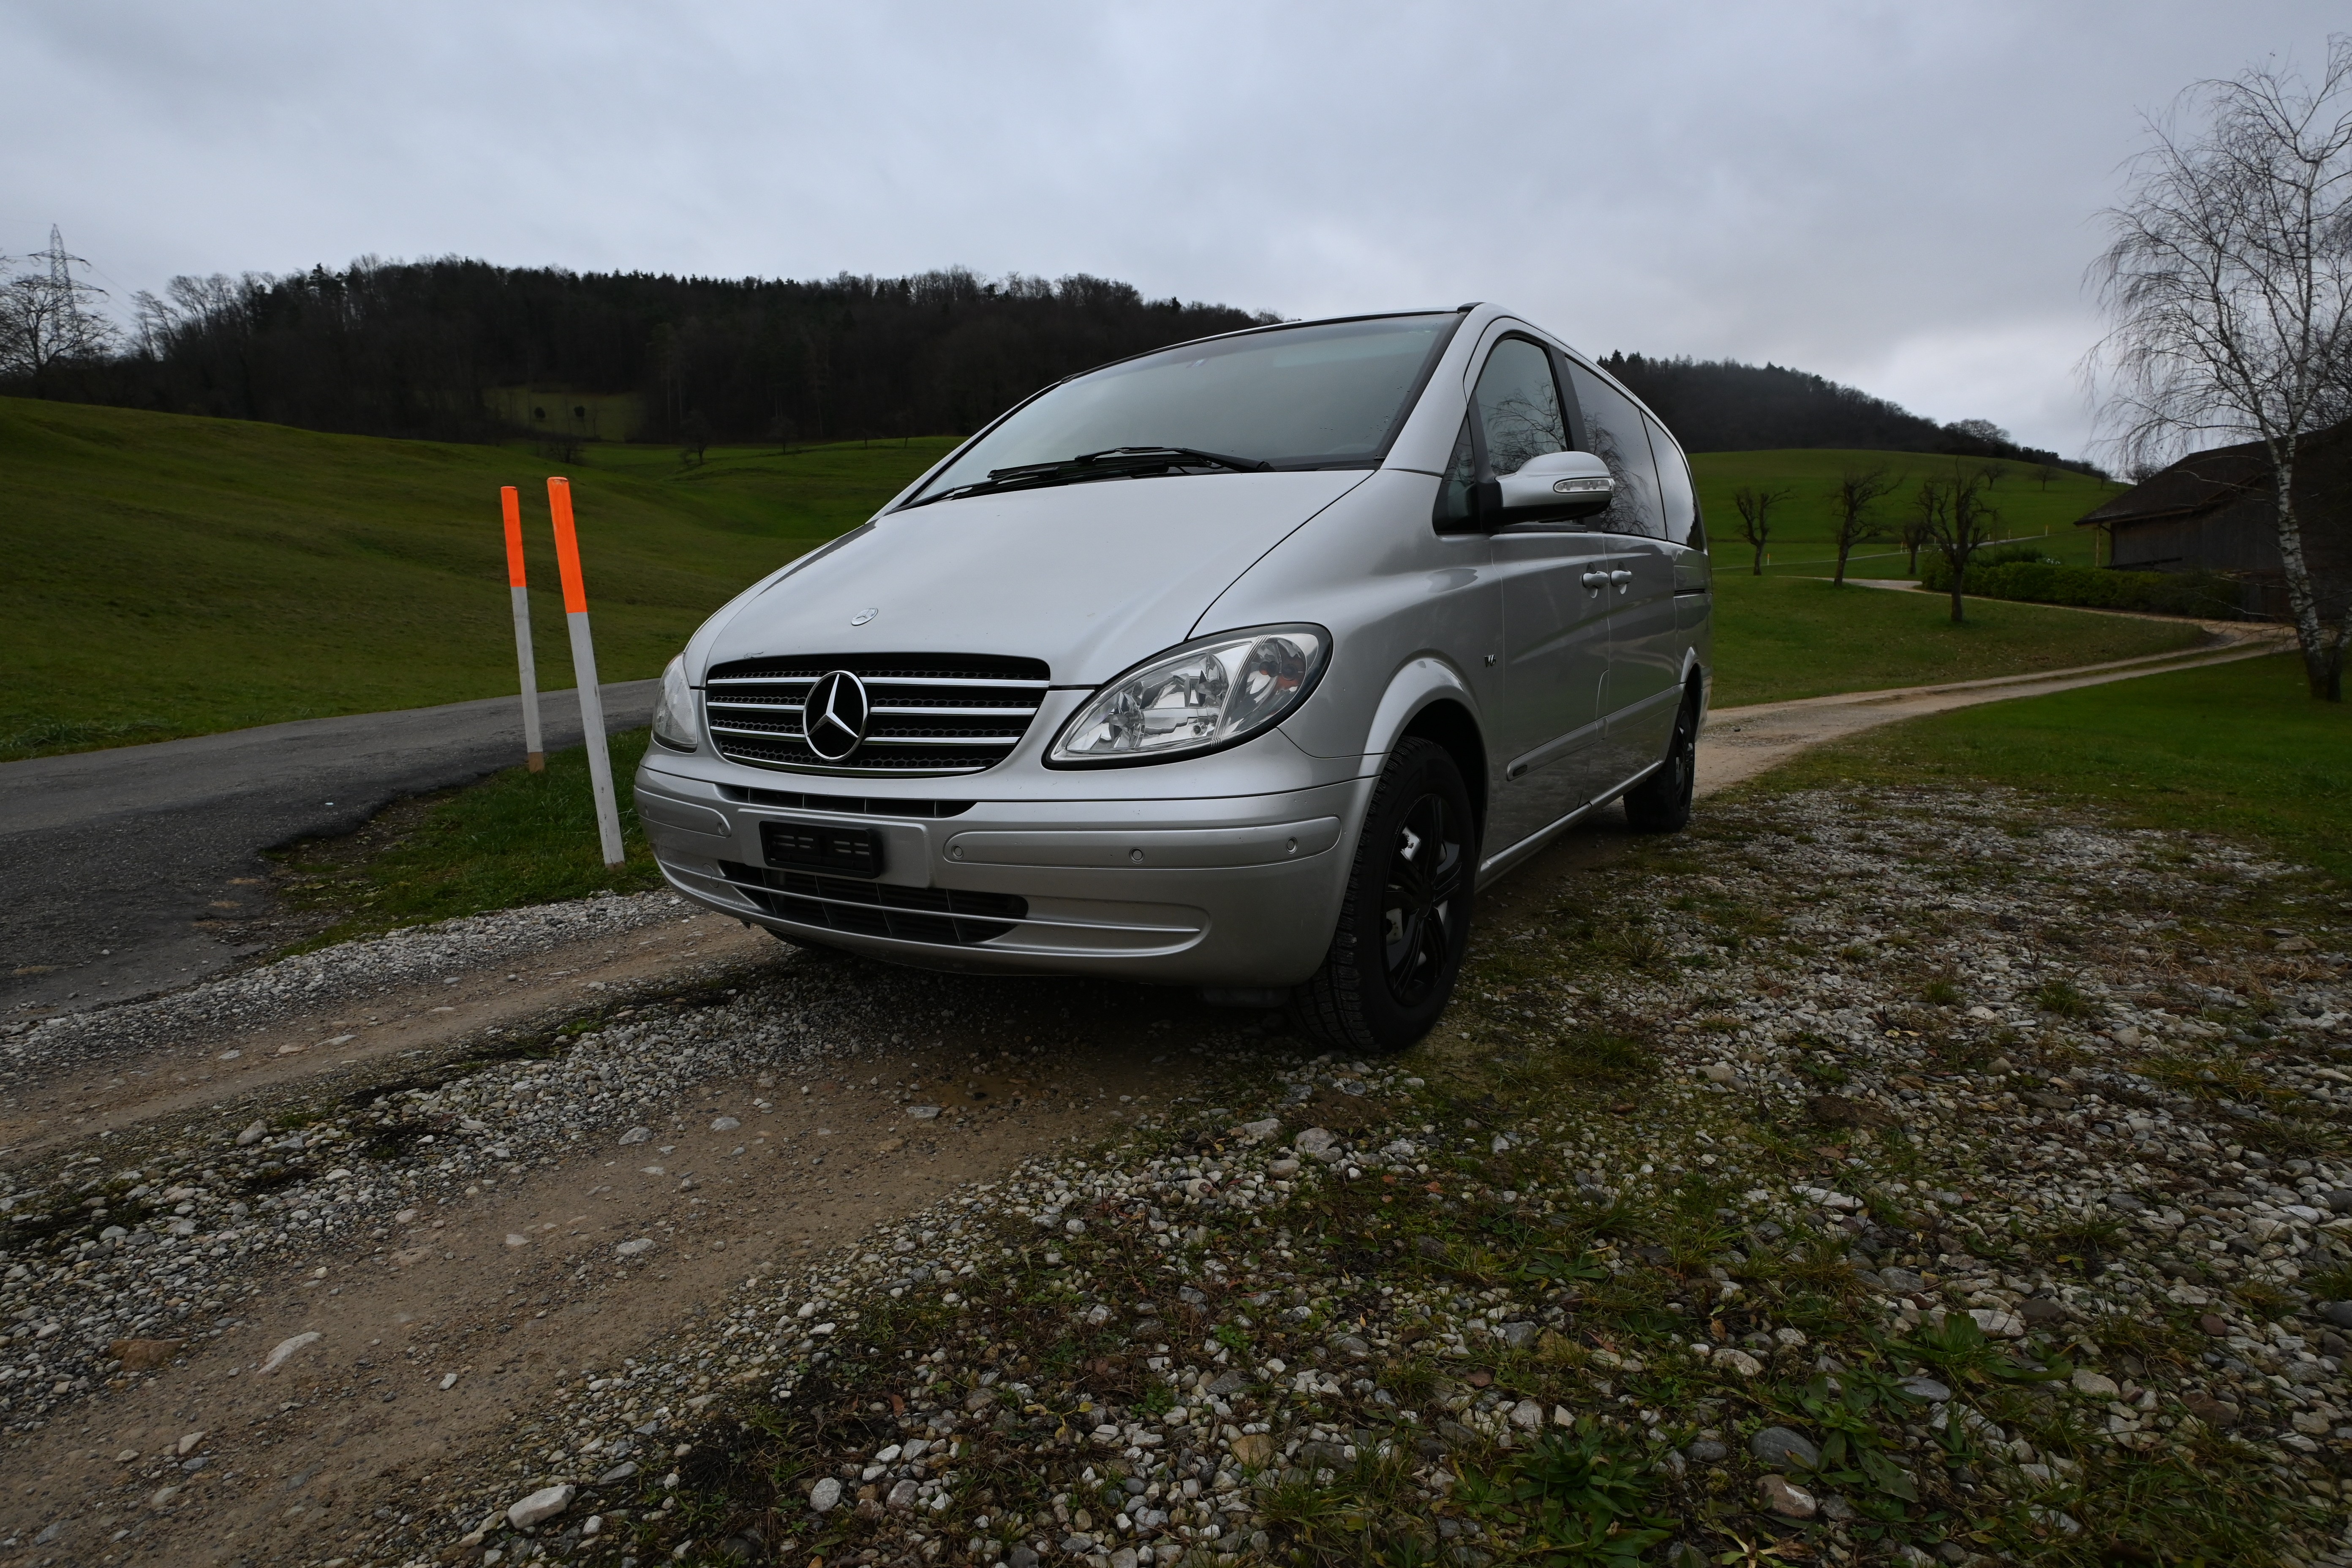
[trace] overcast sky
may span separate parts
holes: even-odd
[[[1941,420],[1989,416],[2031,443],[2081,452],[2091,426],[2073,368],[2098,329],[2081,279],[2142,121],[2189,82],[2278,53],[2316,63],[2343,0],[2100,4],[227,4],[11,0],[0,6],[0,252],[38,248],[54,222],[120,299],[176,275],[457,253],[512,264],[803,277],[968,266],[984,274],[1094,272],[1167,294],[1301,315],[1503,300],[1582,347],[1788,363],[1851,382]]]

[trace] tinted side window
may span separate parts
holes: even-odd
[[[1493,350],[1477,384],[1475,404],[1484,431],[1491,473],[1497,478],[1514,473],[1533,457],[1569,449],[1566,426],[1548,352],[1526,339],[1507,338]]]
[[[1593,454],[1604,462],[1617,481],[1617,492],[1610,509],[1591,525],[1605,531],[1664,537],[1656,465],[1653,458],[1644,416],[1633,402],[1583,366],[1570,362],[1570,370]]]
[[[1672,437],[1654,421],[1646,421],[1658,475],[1665,537],[1675,543],[1703,549],[1705,541],[1697,535],[1697,504],[1686,458]]]

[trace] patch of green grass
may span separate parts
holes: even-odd
[[[1556,1046],[1559,1068],[1572,1078],[1594,1083],[1615,1083],[1656,1070],[1656,1052],[1644,1041],[1626,1032],[1604,1027],[1575,1030],[1561,1037]]]
[[[2352,879],[2352,846],[2342,827],[2352,816],[2352,707],[2311,701],[2296,658],[2279,656],[2158,675],[2042,697],[2000,702],[1908,721],[1799,757],[1772,774],[1774,787],[1801,788],[1857,779],[1905,784],[1969,779],[2077,799],[2124,826],[2213,833],[2251,840],[2342,879]]]
[[[551,689],[571,683],[542,481],[560,467],[572,480],[604,679],[652,676],[706,616],[749,582],[859,521],[947,449],[952,437],[798,449],[714,448],[706,463],[683,467],[674,447],[592,445],[562,464],[527,447],[465,446],[328,435],[263,424],[0,398],[0,463],[9,477],[0,541],[13,569],[0,583],[0,759],[130,743],[294,719],[425,705],[509,693],[514,679],[497,489],[510,483],[522,491],[541,679]],[[1719,705],[2089,663],[2188,645],[2197,634],[2184,627],[1989,601],[1972,605],[1969,626],[1950,628],[1940,600],[1860,589],[1832,591],[1792,556],[1754,579],[1727,533],[1730,489],[1753,482],[1793,485],[1786,537],[1795,545],[1818,532],[1819,497],[1846,460],[1882,460],[1910,472],[1937,461],[1916,455],[1807,452],[1706,454],[1697,462],[1717,541]],[[1999,492],[2021,527],[2063,527],[2105,493],[2075,476],[2042,489],[2019,468]],[[1862,564],[1884,576],[1901,563]]]
[[[1632,1568],[1648,1549],[1671,1536],[1672,1521],[1655,1510],[1655,1468],[1650,1456],[1612,1430],[1588,1419],[1572,1431],[1539,1436],[1530,1450],[1504,1458],[1490,1474],[1466,1469],[1455,1498],[1465,1512],[1506,1526],[1530,1556],[1559,1552],[1558,1559]]]
[[[307,944],[311,946],[457,916],[578,898],[603,891],[637,892],[661,884],[634,812],[634,772],[648,742],[648,731],[629,731],[612,737],[611,755],[627,858],[617,868],[604,865],[584,748],[551,752],[543,773],[515,767],[432,803],[385,844],[351,858],[339,843],[299,846],[282,858],[294,879],[287,894],[296,905],[339,911],[341,918]]]
[[[543,485],[551,472],[572,478],[603,679],[654,676],[704,617],[748,583],[856,523],[948,447],[949,438],[795,450],[714,449],[707,464],[681,468],[674,449],[593,447],[564,464],[521,447],[464,446],[329,435],[256,423],[0,397],[0,470],[7,474],[0,542],[0,759],[121,744],[308,717],[427,705],[511,692],[515,677],[499,487],[521,490],[541,678],[550,689],[572,683]]]
[[[2306,1275],[2303,1282],[2305,1287],[2317,1300],[2338,1300],[2352,1299],[2352,1266],[2338,1265]]]
[[[2193,648],[2205,636],[2193,623],[2137,618],[1991,600],[1969,599],[1965,623],[1955,626],[1948,619],[1948,600],[1932,595],[1845,586],[1801,576],[1752,577],[1727,570],[1720,542],[1715,550],[1715,706],[1721,708],[1851,691],[1965,680],[2088,665]]]
[[[1879,503],[1873,515],[1891,531],[1900,524],[1920,478],[1949,476],[1954,459],[1930,454],[1831,449],[1770,449],[1694,454],[1691,460],[1717,571],[1748,574],[1754,552],[1738,533],[1740,518],[1732,497],[1740,486],[1789,489],[1791,495],[1775,510],[1766,574],[1828,574],[1834,566],[1830,493],[1846,467],[1885,467],[1899,480],[1897,491]],[[2095,531],[2075,527],[2076,520],[2121,491],[2121,486],[2068,471],[2042,485],[2032,465],[2001,462],[1990,499],[2000,514],[1999,534],[2004,540],[2032,539],[2051,556],[2067,564],[2092,565]],[[1849,567],[1854,575],[1886,578],[1909,576],[1907,552],[1892,540],[1860,545]]]
[[[2059,979],[2042,981],[2029,995],[2040,1010],[2064,1017],[2076,1018],[2090,1016],[2095,1005],[2071,983]]]

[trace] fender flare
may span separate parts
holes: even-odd
[[[1677,684],[1685,689],[1696,678],[1699,687],[1699,724],[1702,729],[1711,706],[1712,689],[1712,669],[1701,660],[1696,648],[1685,647]]]
[[[1484,729],[1479,702],[1463,676],[1450,662],[1433,654],[1422,654],[1407,660],[1394,674],[1377,706],[1367,734],[1364,773],[1376,773],[1415,716],[1435,700],[1447,697],[1459,702]]]

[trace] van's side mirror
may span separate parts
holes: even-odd
[[[1592,516],[1607,510],[1615,493],[1615,481],[1602,458],[1582,451],[1560,451],[1533,457],[1516,472],[1494,481],[1499,493],[1495,496],[1496,524],[1541,517],[1573,519]]]

